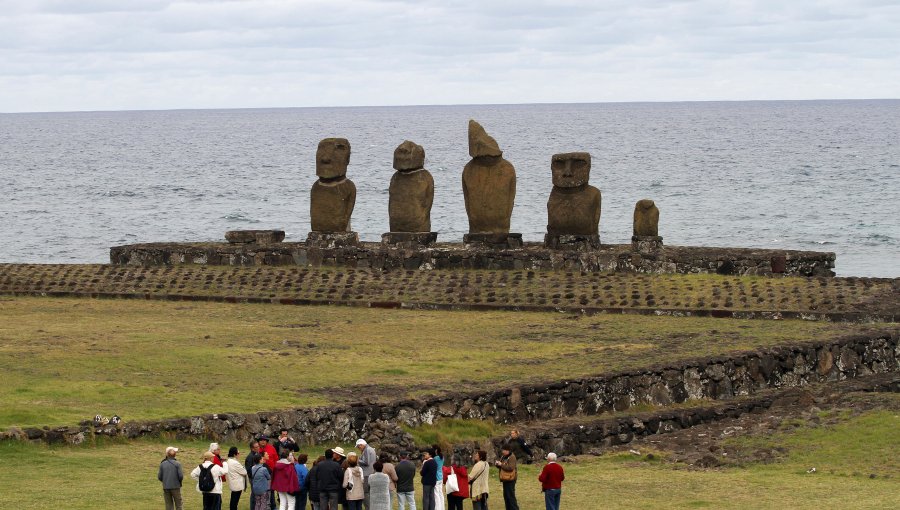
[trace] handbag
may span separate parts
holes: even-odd
[[[499,478],[501,482],[508,482],[515,481],[517,477],[517,472],[516,468],[511,471],[506,471],[501,468],[499,474]]]
[[[459,492],[459,487],[458,478],[451,466],[451,472],[448,476],[445,482],[444,489],[445,487],[445,494],[450,494],[454,492]]]

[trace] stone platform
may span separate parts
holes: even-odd
[[[273,265],[327,266],[382,269],[507,269],[597,271],[647,273],[709,273],[744,275],[834,276],[835,254],[830,252],[734,248],[663,246],[657,253],[644,253],[635,250],[632,245],[605,245],[593,250],[562,250],[545,248],[543,243],[524,243],[521,248],[485,248],[459,243],[438,243],[428,246],[415,247],[386,245],[382,243],[362,242],[355,246],[317,247],[302,243],[236,244],[209,242],[205,243],[148,243],[113,247],[110,251],[110,262],[115,265],[161,266],[185,264],[245,266]]]

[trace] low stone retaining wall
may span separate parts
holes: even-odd
[[[222,440],[245,440],[260,433],[273,434],[283,427],[291,430],[293,436],[308,443],[351,441],[359,437],[369,437],[372,429],[386,422],[415,426],[441,418],[490,419],[500,423],[513,423],[621,411],[642,403],[664,406],[689,400],[727,400],[772,388],[800,387],[815,382],[844,380],[866,375],[900,371],[900,331],[849,337],[817,344],[813,343],[697,360],[675,365],[537,385],[526,385],[480,394],[447,394],[425,399],[407,399],[384,404],[365,402],[347,405],[244,414],[228,412],[152,422],[126,422],[96,429],[85,421],[80,427],[38,428],[8,431],[1,436],[40,441],[80,443],[93,434],[134,438],[146,435],[168,434],[177,437],[207,437]]]
[[[439,243],[429,247],[399,248],[379,243],[362,242],[358,245],[329,248],[310,247],[303,243],[249,244],[207,243],[156,243],[119,246],[110,249],[110,262],[115,265],[157,266],[187,264],[245,266],[264,265],[339,266],[355,268],[392,269],[476,269],[608,271],[650,273],[714,273],[736,275],[834,276],[835,254],[830,252],[757,249],[665,246],[656,253],[642,253],[632,249],[632,245],[605,245],[595,250],[583,251],[551,250],[538,243],[526,243],[522,249],[492,249],[455,243]]]

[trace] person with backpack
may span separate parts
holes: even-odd
[[[197,489],[203,496],[203,510],[221,510],[222,506],[222,479],[227,474],[228,470],[227,466],[219,466],[213,463],[214,454],[208,451],[203,453],[203,462],[194,469],[190,475],[192,479],[197,480]]]
[[[253,510],[269,510],[271,482],[272,475],[268,467],[268,453],[263,453],[258,459],[258,463],[251,469],[250,474],[252,496],[253,506]]]
[[[182,499],[181,490],[183,478],[183,473],[181,464],[175,458],[179,449],[171,446],[166,448],[166,457],[160,464],[158,472],[158,480],[163,483],[163,488],[166,510],[182,510]]]

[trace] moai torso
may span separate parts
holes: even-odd
[[[555,235],[598,235],[601,210],[601,195],[600,190],[588,184],[590,168],[590,153],[566,153],[553,155],[551,166],[554,186],[548,201],[548,233]]]
[[[648,199],[644,199],[637,202],[634,210],[633,233],[634,236],[647,236],[654,237],[658,236],[659,211],[653,200]]]
[[[350,223],[356,197],[356,188],[353,182],[346,178],[346,171],[349,164],[350,150],[350,143],[344,138],[326,138],[319,143],[316,156],[316,172],[319,179],[313,184],[311,192],[310,213],[311,230],[319,232],[350,232]]]
[[[355,183],[346,178],[333,182],[316,181],[313,185],[311,192],[311,203],[310,210],[311,230],[321,232],[349,232],[352,213],[355,205],[356,193]]]
[[[462,183],[470,233],[508,233],[516,193],[516,176],[514,166],[502,157],[502,152],[493,138],[489,136],[477,122],[470,120],[469,127],[469,152],[473,159],[465,166],[462,176]]]
[[[405,141],[394,152],[394,167],[397,171],[392,177],[389,189],[389,219],[391,232],[431,232],[430,214],[433,202],[434,188],[433,176],[424,167],[424,148],[410,141]]]

